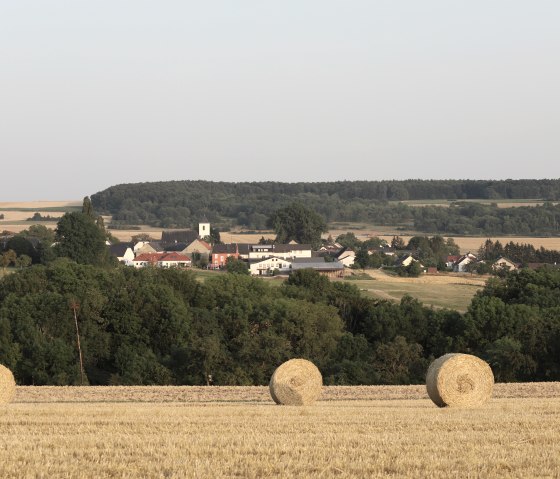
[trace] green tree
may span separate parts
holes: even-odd
[[[15,262],[17,258],[17,254],[12,250],[8,250],[1,254],[0,257],[0,264],[1,264],[3,268],[5,273],[7,267],[11,264],[15,264]]]
[[[21,269],[25,268],[31,265],[32,263],[32,258],[29,256],[24,254],[19,256],[18,256],[15,263],[16,267],[20,268]]]
[[[287,243],[293,240],[299,243],[309,244],[314,248],[318,248],[321,244],[321,234],[327,230],[327,226],[324,218],[314,211],[306,207],[301,203],[293,203],[276,211],[269,219],[269,224],[274,230],[276,234],[276,241],[279,243]]]
[[[105,243],[105,234],[97,226],[94,219],[86,214],[78,212],[66,213],[60,220],[57,225],[55,238],[57,242],[55,250],[58,257],[67,257],[80,264],[104,265],[109,264],[110,260],[108,249]]]
[[[93,219],[95,218],[94,210],[90,199],[87,195],[83,200],[82,211],[83,214]]]
[[[495,341],[486,348],[486,353],[494,374],[497,381],[502,382],[512,382],[518,380],[523,377],[528,378],[535,372],[537,364],[530,356],[524,354],[522,345],[519,341],[510,337],[506,336]]]
[[[340,244],[341,246],[355,250],[359,249],[361,245],[361,241],[357,238],[353,232],[349,232],[340,235],[336,238],[336,242]]]
[[[247,264],[243,261],[236,258],[232,256],[229,256],[226,261],[225,268],[228,273],[248,275],[250,274]]]
[[[375,363],[379,376],[379,382],[387,384],[409,384],[420,380],[422,373],[425,369],[425,362],[422,357],[422,349],[421,345],[415,343],[411,344],[402,336],[397,336],[393,341],[379,345],[375,352],[376,359]]]

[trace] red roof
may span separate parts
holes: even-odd
[[[162,253],[144,253],[137,256],[133,261],[140,262],[147,262],[151,263],[164,262],[190,262],[191,258],[183,254],[175,252],[171,252],[167,253],[166,252]]]

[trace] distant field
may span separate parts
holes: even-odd
[[[274,405],[265,387],[18,387],[15,403],[0,407],[0,477],[7,479],[26,477],[112,477],[219,478],[232,477],[363,478],[400,477],[404,478],[495,477],[556,477],[560,466],[560,383],[497,384],[494,398],[484,407],[469,410],[437,408],[428,400],[424,386],[325,387],[320,401],[315,406],[291,407]]]
[[[457,200],[416,200],[396,201],[391,203],[403,203],[411,206],[415,206],[419,207],[424,206],[439,206],[448,207],[453,203],[459,202],[485,204],[486,205],[495,204],[500,208],[506,208],[526,206],[535,206],[544,204],[546,200],[540,199],[473,199],[465,200],[459,199]],[[557,201],[552,203],[557,204]]]
[[[350,282],[366,293],[371,296],[398,302],[403,296],[407,294],[421,301],[426,305],[441,308],[455,309],[462,312],[466,311],[475,293],[483,287],[488,278],[466,274],[457,274],[423,275],[418,278],[403,278],[387,274],[380,270],[366,270],[367,275],[372,279],[347,279],[343,280]]]
[[[32,216],[35,212],[39,212],[44,216],[50,216],[54,218],[60,218],[65,212],[74,211],[80,211],[82,202],[74,201],[36,201],[34,202],[0,202],[0,214],[4,214],[4,219],[0,221],[0,230],[6,230],[18,233],[23,230],[34,224],[42,224],[50,228],[55,228],[57,220],[51,221],[39,221],[41,222],[25,221]]]

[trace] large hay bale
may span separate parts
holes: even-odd
[[[9,369],[2,365],[0,365],[0,404],[8,403],[12,401],[15,395],[16,389],[16,385],[13,374]]]
[[[427,391],[431,400],[439,407],[476,407],[485,404],[491,397],[494,384],[494,378],[491,368],[486,362],[475,356],[466,354],[451,353],[444,355],[432,362],[428,370],[426,378]]]
[[[291,359],[278,367],[272,375],[269,386],[271,397],[277,404],[286,405],[309,405],[314,403],[320,396],[322,389],[322,376],[318,368],[310,361],[303,359]]]

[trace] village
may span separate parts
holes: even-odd
[[[272,243],[268,244],[263,241],[259,244],[245,243],[221,243],[213,244],[210,235],[210,223],[205,219],[198,224],[198,231],[188,230],[162,231],[161,240],[142,240],[109,245],[110,252],[122,264],[136,268],[156,267],[161,268],[190,268],[196,266],[211,270],[225,270],[228,261],[233,259],[244,263],[249,273],[254,276],[286,275],[301,269],[312,269],[322,275],[332,278],[343,278],[348,274],[348,270],[357,267],[355,251],[338,243],[330,238],[324,241],[320,248],[313,250],[310,244],[299,244],[294,241],[284,244]],[[384,242],[378,247],[368,248],[368,255],[377,254],[392,258],[392,269],[405,268],[415,264],[421,274],[441,274],[435,266],[425,266],[415,256],[415,252],[410,250],[399,250]],[[463,273],[474,273],[477,267],[485,263],[472,252],[460,255],[450,255],[445,258],[446,272]],[[511,271],[519,269],[522,265],[501,257],[486,266],[486,270],[495,272],[502,270]],[[535,269],[543,265],[535,263],[527,265],[530,269]]]

